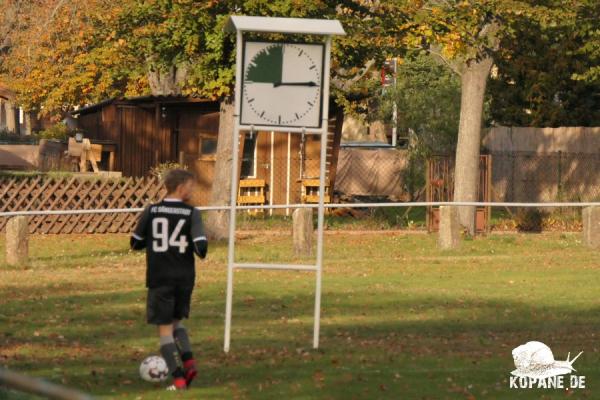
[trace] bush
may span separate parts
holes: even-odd
[[[48,139],[65,140],[69,137],[70,131],[66,124],[62,123],[59,123],[47,129],[38,132],[37,135],[40,139]]]
[[[18,135],[7,130],[0,130],[0,142],[8,144],[35,144],[39,141],[37,137],[32,135],[24,136]]]
[[[547,213],[538,209],[523,209],[519,210],[516,216],[516,225],[518,231],[527,232],[541,232],[543,227],[544,220],[547,216]]]

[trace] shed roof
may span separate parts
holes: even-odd
[[[147,95],[143,96],[131,97],[127,98],[123,97],[107,99],[98,103],[86,106],[73,111],[70,114],[74,116],[87,114],[93,112],[102,107],[114,103],[124,105],[140,105],[144,103],[175,104],[204,103],[216,103],[215,100],[185,96],[159,96]]]
[[[326,35],[344,35],[346,34],[339,20],[312,19],[251,16],[231,16],[226,25],[225,30],[229,32],[244,31],[275,33],[305,34]]]

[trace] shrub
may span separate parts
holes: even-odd
[[[30,135],[24,136],[18,135],[3,128],[0,132],[0,142],[10,144],[33,144],[37,143],[38,139],[36,136]]]
[[[38,132],[37,135],[40,139],[47,139],[66,140],[71,132],[67,126],[63,123],[59,123],[54,125],[47,129]]]
[[[519,210],[516,216],[516,225],[518,231],[527,232],[541,232],[543,227],[543,222],[547,215],[547,213],[538,209],[528,208],[530,209],[523,209]]]

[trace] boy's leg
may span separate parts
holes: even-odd
[[[173,326],[173,335],[176,345],[180,352],[182,360],[185,364],[186,361],[193,360],[193,355],[190,342],[186,328],[184,326],[180,320],[175,320]]]
[[[191,304],[191,297],[193,290],[193,284],[191,285],[182,285],[177,287],[175,297],[176,301],[175,306],[173,333],[176,343],[181,353],[181,355],[184,366],[186,381],[189,386],[197,374],[196,363],[193,356],[187,331],[181,323],[182,318],[188,318]]]
[[[180,353],[184,368],[186,381],[187,385],[190,385],[192,381],[197,375],[196,363],[192,351],[187,331],[180,320],[176,320],[173,325],[173,335],[178,349]]]
[[[173,324],[169,324],[167,325],[159,325],[160,349],[161,355],[165,360],[173,378],[173,383],[176,389],[185,389],[187,385],[181,357],[175,343],[172,331],[173,329]]]
[[[157,325],[160,343],[160,352],[166,362],[173,379],[175,389],[186,389],[186,383],[182,360],[173,338],[173,317],[176,300],[175,299],[175,290],[173,287],[165,286],[163,287],[151,288],[148,290],[147,305],[147,323]]]

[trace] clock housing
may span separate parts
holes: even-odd
[[[324,56],[325,48],[324,44],[256,41],[245,41],[243,48],[243,69],[241,87],[241,99],[240,121],[242,125],[305,128],[322,128]]]

